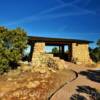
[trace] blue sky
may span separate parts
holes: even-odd
[[[100,38],[100,0],[0,0],[0,26],[5,26],[9,28],[13,28],[20,27],[24,28],[28,33],[28,35],[38,36],[53,37],[67,38],[82,39],[91,40],[95,42],[96,40]],[[96,44],[91,44],[92,47],[96,46],[94,45]]]

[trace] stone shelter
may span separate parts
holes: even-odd
[[[86,64],[88,63],[92,63],[92,61],[89,55],[89,49],[88,51],[89,43],[92,43],[92,41],[85,40],[71,39],[57,38],[53,38],[41,37],[29,36],[28,41],[28,43],[31,47],[30,60],[33,61],[34,61],[34,57],[35,59],[39,54],[43,53],[46,54],[45,50],[45,46],[58,46],[59,48],[59,53],[55,54],[47,54],[50,56],[55,57],[55,56],[60,58],[61,59],[65,59],[63,60],[70,61],[76,63],[82,63]],[[66,52],[64,52],[64,49],[67,44],[68,48],[68,51]]]

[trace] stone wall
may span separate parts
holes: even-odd
[[[91,60],[89,55],[88,44],[84,44],[72,43],[72,60],[75,60],[77,64],[78,63],[82,63],[87,64],[88,63],[92,63],[92,60]]]
[[[36,42],[34,45],[34,47],[32,57],[32,65],[35,67],[47,67],[55,69],[64,69],[65,63],[64,61],[59,58],[53,56],[53,54],[46,54],[45,51],[45,43],[43,42]]]

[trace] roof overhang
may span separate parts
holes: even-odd
[[[28,36],[28,39],[29,43],[32,42],[41,42],[52,43],[56,43],[54,44],[59,43],[65,44],[68,43],[84,43],[88,44],[89,43],[93,43],[93,41],[83,40],[76,39],[72,39],[58,38],[54,38],[42,37],[32,36]]]

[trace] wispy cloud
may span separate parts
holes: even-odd
[[[10,25],[15,25],[15,24],[26,23],[31,21],[34,21],[34,20],[39,20],[39,19],[42,19],[42,18],[44,19],[45,17],[43,18],[41,15],[44,15],[57,10],[63,8],[63,7],[71,6],[72,4],[76,2],[64,3],[63,5],[60,5],[55,7],[51,7],[51,8],[39,12],[37,14],[33,14],[33,15],[22,19],[24,19],[16,20],[16,21],[8,23],[7,26],[10,26]],[[42,18],[41,17],[42,17]]]
[[[87,11],[87,13],[83,11],[84,12],[76,12],[62,13],[56,14],[46,15],[42,15],[38,17],[38,16],[31,17],[20,20],[13,22],[12,22],[6,25],[8,26],[22,23],[30,23],[34,21],[45,20],[58,18],[70,16],[76,16],[85,15],[89,13]]]
[[[71,2],[67,3],[63,2],[65,1],[60,0],[58,1],[62,4],[55,7],[52,7],[46,10],[41,11],[36,14],[34,14],[31,16],[18,20],[7,24],[9,26],[10,25],[14,25],[22,23],[28,23],[34,21],[45,19],[56,18],[58,18],[68,16],[85,15],[83,14],[94,14],[95,16],[96,12],[88,10],[89,9],[84,9],[79,7],[76,5],[74,5],[82,0],[75,0]],[[59,9],[64,8],[65,7],[73,7],[77,9],[81,10],[81,12],[75,12],[65,13],[53,14],[49,15],[51,14],[48,15],[48,13],[55,11]],[[88,0],[88,4],[90,1]]]
[[[75,12],[63,13],[56,14],[50,15],[41,16],[40,20],[41,19],[48,19],[57,18],[69,16],[73,16],[74,15],[75,16],[80,15],[89,14],[84,11],[82,12]]]
[[[97,13],[95,11],[87,10],[89,9],[82,8],[76,5],[76,3],[78,3],[82,0],[76,0],[72,2],[71,3],[70,7],[71,6],[75,8],[86,12],[87,13],[96,15],[95,14]],[[87,0],[86,4],[87,2],[87,6],[89,4],[91,0]],[[67,4],[62,0],[59,0],[63,2],[63,4]],[[85,6],[86,6],[86,5],[85,4]]]

